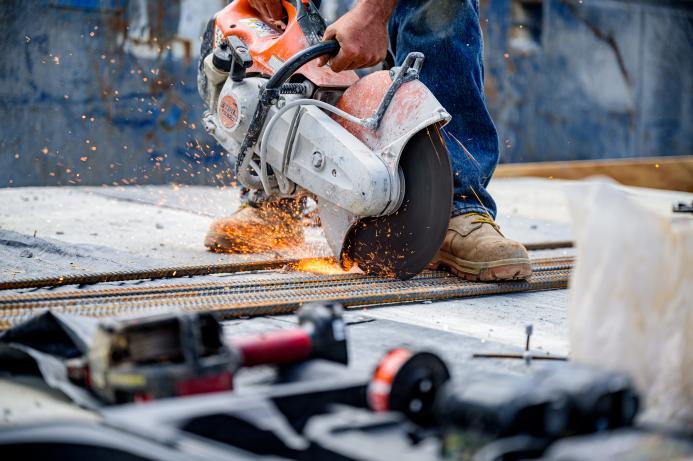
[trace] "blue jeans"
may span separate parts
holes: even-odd
[[[452,120],[444,129],[444,135],[451,158],[454,177],[454,194],[452,216],[473,212],[488,213],[495,218],[496,212],[495,202],[486,189],[499,159],[499,148],[496,128],[486,107],[483,91],[484,70],[482,61],[483,45],[480,25],[478,0],[399,0],[389,24],[390,41],[397,65],[401,64],[409,52],[418,51],[426,55],[420,78],[452,116]]]

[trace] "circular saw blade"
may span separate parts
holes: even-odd
[[[342,260],[355,262],[368,274],[389,276],[408,279],[422,271],[433,258],[443,242],[449,221],[453,198],[452,170],[448,151],[439,128],[432,126],[421,130],[410,139],[403,151],[399,164],[404,177],[405,194],[401,206],[395,213],[385,216],[360,220],[352,227],[343,250]]]

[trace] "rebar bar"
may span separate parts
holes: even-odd
[[[212,311],[225,318],[290,313],[306,302],[326,301],[339,302],[348,307],[363,307],[440,300],[528,291],[559,289],[567,287],[571,261],[566,258],[533,260],[534,274],[526,281],[514,281],[498,283],[481,283],[469,282],[444,272],[427,271],[407,281],[356,274],[315,275],[305,273],[273,274],[268,278],[246,278],[231,277],[227,280],[201,283],[195,282],[144,287],[137,286],[100,288],[48,293],[29,293],[0,296],[0,328],[6,328],[47,310],[96,317],[147,314],[172,311]]]
[[[81,274],[70,274],[42,277],[21,278],[5,280],[0,280],[0,291],[72,285],[86,285],[109,282],[178,278],[227,273],[233,273],[272,270],[297,266],[303,260],[298,258],[254,261],[244,261],[225,264],[201,265],[140,269]],[[525,244],[530,251],[572,247],[572,242],[556,241],[558,242],[544,242],[529,244]],[[573,263],[571,258],[555,258],[559,265],[564,260],[570,260],[569,264]],[[333,261],[330,257],[312,258],[314,260]]]

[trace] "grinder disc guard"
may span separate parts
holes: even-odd
[[[448,151],[438,126],[431,126],[416,133],[406,144],[400,160],[400,167],[403,173],[405,193],[401,206],[396,212],[390,215],[360,220],[352,227],[343,250],[342,261],[356,263],[367,273],[408,279],[422,271],[434,257],[443,242],[449,221],[453,197],[452,172]]]

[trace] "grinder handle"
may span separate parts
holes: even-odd
[[[308,333],[303,328],[288,330],[281,330],[250,337],[239,337],[231,339],[231,345],[241,351],[243,366],[250,367],[260,365],[276,365],[300,362],[310,358],[313,349],[312,341]]]
[[[253,336],[235,337],[231,339],[231,346],[240,351],[242,366],[277,365],[301,362],[311,358],[320,358],[344,364],[348,363],[347,341],[344,320],[342,316],[342,305],[335,303],[311,303],[303,306],[297,313],[300,327],[295,329],[274,331]]]
[[[328,40],[309,47],[299,52],[286,61],[268,81],[265,86],[265,90],[269,90],[278,89],[284,83],[301,67],[305,64],[323,55],[335,55],[340,51],[340,44],[335,40]]]

